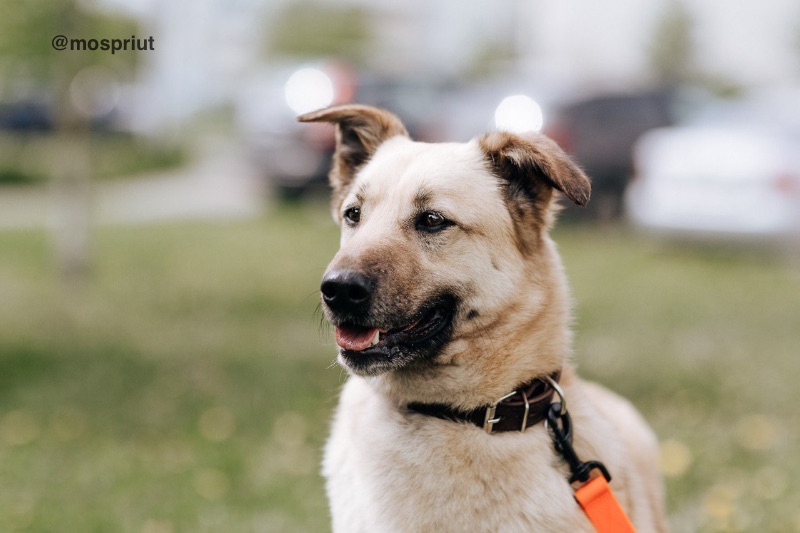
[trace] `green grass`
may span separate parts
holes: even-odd
[[[37,231],[0,232],[0,531],[214,531],[327,531],[328,517],[319,469],[320,453],[343,374],[333,363],[333,343],[317,312],[316,286],[339,240],[322,205],[275,210],[259,221],[98,228],[93,232],[93,274],[83,286],[58,283],[48,235]],[[800,391],[795,384],[800,371],[800,273],[782,258],[672,245],[655,245],[617,229],[565,226],[556,233],[576,297],[576,359],[583,374],[606,384],[632,399],[653,425],[663,443],[670,515],[674,531],[791,531],[800,528],[800,463],[797,459]]]
[[[797,452],[800,441],[800,391],[794,382],[800,374],[800,271],[788,257],[731,249],[649,243],[621,231],[591,233],[577,227],[560,233],[561,247],[577,300],[577,331],[576,356],[583,374],[604,383],[632,399],[656,429],[663,447],[669,507],[673,531],[792,531],[800,529],[800,463]]]
[[[179,167],[187,162],[186,152],[182,147],[169,143],[159,143],[140,138],[124,133],[95,133],[79,142],[71,136],[69,141],[82,149],[90,151],[86,164],[93,179],[108,180]],[[0,137],[0,185],[30,185],[45,182],[60,171],[49,154],[74,150],[76,146],[64,148],[60,146],[64,141],[57,138],[55,134],[15,134],[3,133]]]

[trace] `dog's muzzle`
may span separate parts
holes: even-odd
[[[452,332],[457,306],[457,298],[448,292],[434,294],[418,307],[408,310],[385,304],[381,305],[377,279],[357,271],[349,269],[334,269],[324,275],[320,288],[326,316],[335,328],[336,343],[340,349],[340,360],[349,370],[362,375],[375,375],[388,370],[401,368],[415,362],[434,358],[447,343]]]

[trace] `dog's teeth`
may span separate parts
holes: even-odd
[[[380,340],[380,331],[376,331],[376,332],[371,342],[371,346],[377,345]]]

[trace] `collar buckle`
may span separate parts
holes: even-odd
[[[501,420],[501,417],[496,417],[496,411],[498,404],[512,397],[519,392],[515,390],[499,399],[486,408],[486,412],[484,421],[483,428],[487,433],[491,434],[493,430],[494,425]],[[527,414],[527,397],[526,399],[526,416]]]

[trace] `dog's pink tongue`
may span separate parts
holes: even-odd
[[[347,350],[356,351],[362,351],[370,347],[373,339],[378,331],[378,329],[357,328],[337,327],[335,329],[336,341],[339,346]]]

